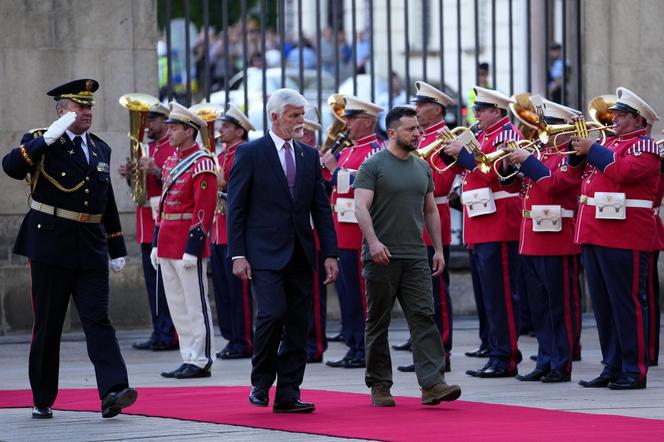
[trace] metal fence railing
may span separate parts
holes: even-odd
[[[319,109],[324,130],[333,120],[327,104],[328,97],[336,93],[356,95],[387,108],[409,102],[416,80],[423,80],[443,90],[457,100],[457,105],[448,107],[446,118],[449,127],[470,124],[474,116],[468,110],[472,87],[477,84],[509,94],[532,92],[580,109],[582,94],[581,74],[581,0],[218,0],[190,1],[158,0],[163,37],[159,44],[161,99],[176,99],[186,105],[205,100],[224,108],[231,101],[244,111],[257,129],[253,136],[260,136],[267,125],[266,102],[273,91],[283,86],[298,90]],[[455,212],[452,218],[453,244],[461,244],[462,216]]]

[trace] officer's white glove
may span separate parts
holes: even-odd
[[[159,261],[158,255],[158,251],[157,247],[153,247],[150,254],[150,258],[152,265],[156,271],[158,269]]]
[[[197,265],[198,257],[195,256],[187,253],[184,253],[182,257],[183,264],[184,268],[191,268]]]
[[[71,111],[62,116],[57,120],[51,124],[47,130],[43,135],[45,141],[47,145],[50,145],[60,138],[76,119],[76,113]]]
[[[111,259],[110,262],[110,266],[112,271],[115,272],[120,272],[125,266],[125,261],[124,257],[118,257],[120,258]]]

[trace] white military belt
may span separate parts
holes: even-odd
[[[572,210],[565,209],[561,209],[561,217],[564,218],[573,218],[574,216],[574,211]],[[523,210],[522,213],[523,218],[531,219],[532,218],[532,214],[530,210]]]
[[[434,199],[435,203],[439,205],[442,204],[448,204],[449,202],[449,198],[446,196],[441,196],[437,197],[434,197]]]
[[[173,221],[185,220],[189,220],[193,219],[193,213],[163,213],[161,217],[162,220]]]
[[[493,192],[493,199],[496,200],[513,197],[518,197],[520,193],[512,193],[504,191],[496,191],[498,192]]]
[[[653,202],[649,200],[633,199],[625,199],[625,207],[639,208],[652,209],[653,207]],[[580,203],[586,204],[592,206],[596,205],[594,197],[589,197],[585,195],[580,195]]]
[[[102,220],[102,214],[92,214],[72,211],[52,206],[32,200],[30,202],[30,206],[33,210],[44,213],[61,218],[84,223],[94,223],[99,224]]]

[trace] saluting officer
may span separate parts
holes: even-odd
[[[508,161],[520,165],[520,170],[525,176],[523,184],[523,214],[519,247],[521,270],[526,287],[532,322],[539,346],[536,368],[529,374],[516,376],[519,381],[541,381],[545,383],[564,382],[570,381],[577,325],[573,319],[577,316],[579,306],[575,301],[579,286],[578,277],[580,246],[574,243],[574,217],[580,189],[582,166],[571,167],[561,153],[568,150],[570,135],[551,136],[546,145],[540,144],[540,159],[525,149],[517,149],[509,155]],[[548,124],[563,124],[581,116],[581,112],[544,99],[544,121]]]
[[[136,240],[140,245],[144,278],[150,310],[153,329],[151,336],[147,341],[136,342],[131,346],[138,350],[148,350],[157,351],[174,350],[178,348],[178,340],[165,297],[162,278],[157,273],[151,264],[150,260],[157,210],[152,205],[157,205],[161,191],[162,168],[166,159],[174,153],[175,147],[168,144],[167,127],[164,121],[168,116],[169,111],[168,107],[160,103],[156,103],[147,114],[146,132],[148,137],[152,140],[148,145],[147,155],[141,157],[138,167],[145,172],[145,182],[148,201],[145,205],[136,207]],[[119,174],[124,177],[131,173],[131,167],[136,167],[128,162],[120,166]]]
[[[177,148],[176,152],[166,160],[163,169],[163,187],[151,256],[153,266],[161,271],[167,300],[173,321],[179,336],[180,352],[184,363],[177,370],[161,373],[163,377],[179,379],[209,377],[214,354],[212,317],[207,292],[206,259],[210,254],[209,239],[217,198],[216,165],[210,153],[195,142],[196,136],[200,130],[202,139],[208,136],[206,122],[197,115],[179,104],[172,102],[169,106],[169,143]]]
[[[332,367],[359,368],[365,367],[364,335],[366,312],[366,303],[365,284],[361,274],[361,264],[360,255],[362,244],[362,235],[354,213],[354,191],[351,187],[358,169],[365,160],[383,148],[375,133],[378,114],[384,110],[375,104],[364,101],[349,95],[345,100],[345,109],[344,114],[349,136],[354,144],[344,149],[337,158],[330,151],[324,155],[322,161],[329,174],[326,174],[333,187],[331,202],[334,208],[333,218],[339,244],[340,275],[336,285],[342,317],[342,334],[349,349],[342,359],[335,361],[328,361],[327,365]]]
[[[422,148],[434,142],[442,132],[448,131],[445,120],[446,109],[448,105],[456,103],[453,99],[441,91],[422,81],[415,82],[417,93],[414,98],[418,121],[424,131],[417,148]],[[445,371],[449,372],[451,368],[450,361],[450,354],[452,347],[452,307],[449,289],[449,274],[448,267],[444,266],[442,274],[432,277],[433,290],[434,318],[442,340],[445,352]],[[449,262],[449,257],[451,238],[451,231],[450,210],[448,197],[457,174],[450,169],[440,174],[432,168],[432,173],[434,185],[434,198],[440,217],[441,237],[445,262]],[[428,231],[424,230],[424,238],[428,253],[430,266],[434,265],[432,260],[434,253],[434,249]],[[404,372],[415,372],[414,363],[406,366],[401,366],[397,369]],[[441,169],[446,166],[438,156],[434,160]],[[403,347],[399,346],[394,349]]]
[[[462,202],[464,209],[464,242],[472,246],[478,260],[479,274],[488,322],[491,353],[488,363],[479,370],[467,370],[468,375],[484,378],[515,377],[520,356],[517,346],[519,330],[519,301],[514,289],[518,267],[518,246],[521,204],[518,191],[502,186],[501,181],[493,169],[486,173],[480,170],[473,155],[457,140],[447,145],[444,151],[446,155],[457,157],[459,165],[466,169],[462,189]],[[511,122],[507,114],[508,105],[515,101],[501,93],[475,86],[476,100],[473,109],[480,128],[477,137],[480,144],[479,149],[484,155],[496,151],[496,146],[508,140],[520,140],[523,136]],[[518,190],[517,179],[511,186]]]
[[[29,361],[29,375],[33,396],[33,418],[49,418],[53,416],[51,407],[57,397],[61,332],[70,297],[74,300],[85,333],[89,357],[94,364],[103,418],[113,417],[136,400],[137,392],[128,386],[127,370],[108,314],[109,292],[109,255],[112,270],[117,272],[123,268],[126,249],[110,178],[111,148],[89,130],[92,123],[92,107],[95,103],[93,94],[99,87],[98,81],[80,78],[50,90],[47,94],[55,99],[59,118],[47,129],[34,130],[24,135],[20,146],[10,151],[3,159],[3,168],[10,177],[21,180],[29,174],[31,186],[30,210],[23,221],[14,248],[14,253],[28,257],[30,262],[33,332]]]
[[[211,239],[211,264],[218,323],[222,336],[228,343],[216,356],[222,359],[232,359],[251,358],[253,351],[253,304],[249,281],[237,278],[232,272],[232,260],[227,253],[228,247],[227,224],[225,208],[225,197],[219,197],[215,215]],[[226,192],[237,147],[248,139],[248,132],[256,129],[243,113],[234,104],[229,104],[228,110],[220,117],[221,123],[219,130],[220,141],[225,144],[225,149],[218,155],[218,162],[221,169],[217,179],[217,187],[219,192]]]
[[[623,86],[616,90],[617,99],[613,109],[614,136],[608,137],[604,146],[589,138],[573,137],[571,144],[578,155],[570,158],[571,165],[585,159],[586,163],[576,224],[575,240],[582,245],[582,256],[599,335],[604,367],[600,375],[592,380],[583,380],[578,383],[584,387],[607,387],[617,390],[646,388],[648,365],[648,332],[647,281],[650,255],[655,245],[651,233],[656,232],[657,224],[654,208],[660,176],[660,161],[658,145],[647,135],[647,126],[660,119],[643,99]]]

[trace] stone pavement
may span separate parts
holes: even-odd
[[[605,389],[583,389],[577,385],[578,380],[593,377],[600,373],[600,353],[594,321],[591,315],[584,316],[582,361],[575,363],[571,383],[557,384],[523,383],[513,379],[477,379],[465,375],[465,369],[478,368],[486,361],[465,357],[464,353],[477,347],[477,320],[465,317],[455,319],[452,372],[447,374],[447,382],[461,385],[463,391],[461,400],[593,413],[664,419],[664,367],[650,367],[647,390],[616,392]],[[337,438],[234,426],[125,415],[103,420],[98,413],[55,411],[55,419],[40,421],[31,419],[29,409],[0,409],[0,441],[57,440],[70,442],[89,440],[157,440],[161,441],[184,440],[260,440],[283,441],[342,440]],[[195,380],[169,380],[158,376],[161,371],[179,366],[180,361],[178,352],[149,352],[132,350],[131,343],[147,337],[147,330],[135,331],[120,330],[118,337],[127,364],[132,385],[136,387],[147,386],[219,385],[240,386],[249,384],[250,360],[216,361],[211,378]],[[95,378],[81,333],[69,333],[64,336],[61,352],[60,388],[95,388]],[[27,368],[30,335],[0,336],[0,390],[29,388]],[[309,364],[302,389],[320,389],[364,393],[369,393],[363,382],[364,370],[331,368],[321,364]],[[395,370],[392,394],[400,396],[420,396],[414,373],[396,372],[396,366],[411,363],[411,352],[392,352]],[[534,369],[534,362],[527,357],[536,352],[536,339],[521,335],[519,345],[525,359],[518,367],[522,374]],[[395,319],[390,332],[391,344],[404,342],[408,335],[404,319]],[[343,344],[332,343],[325,355],[325,360],[341,358],[345,352]],[[338,330],[338,323],[329,324],[329,334]],[[216,336],[217,350],[224,345],[223,338]]]

